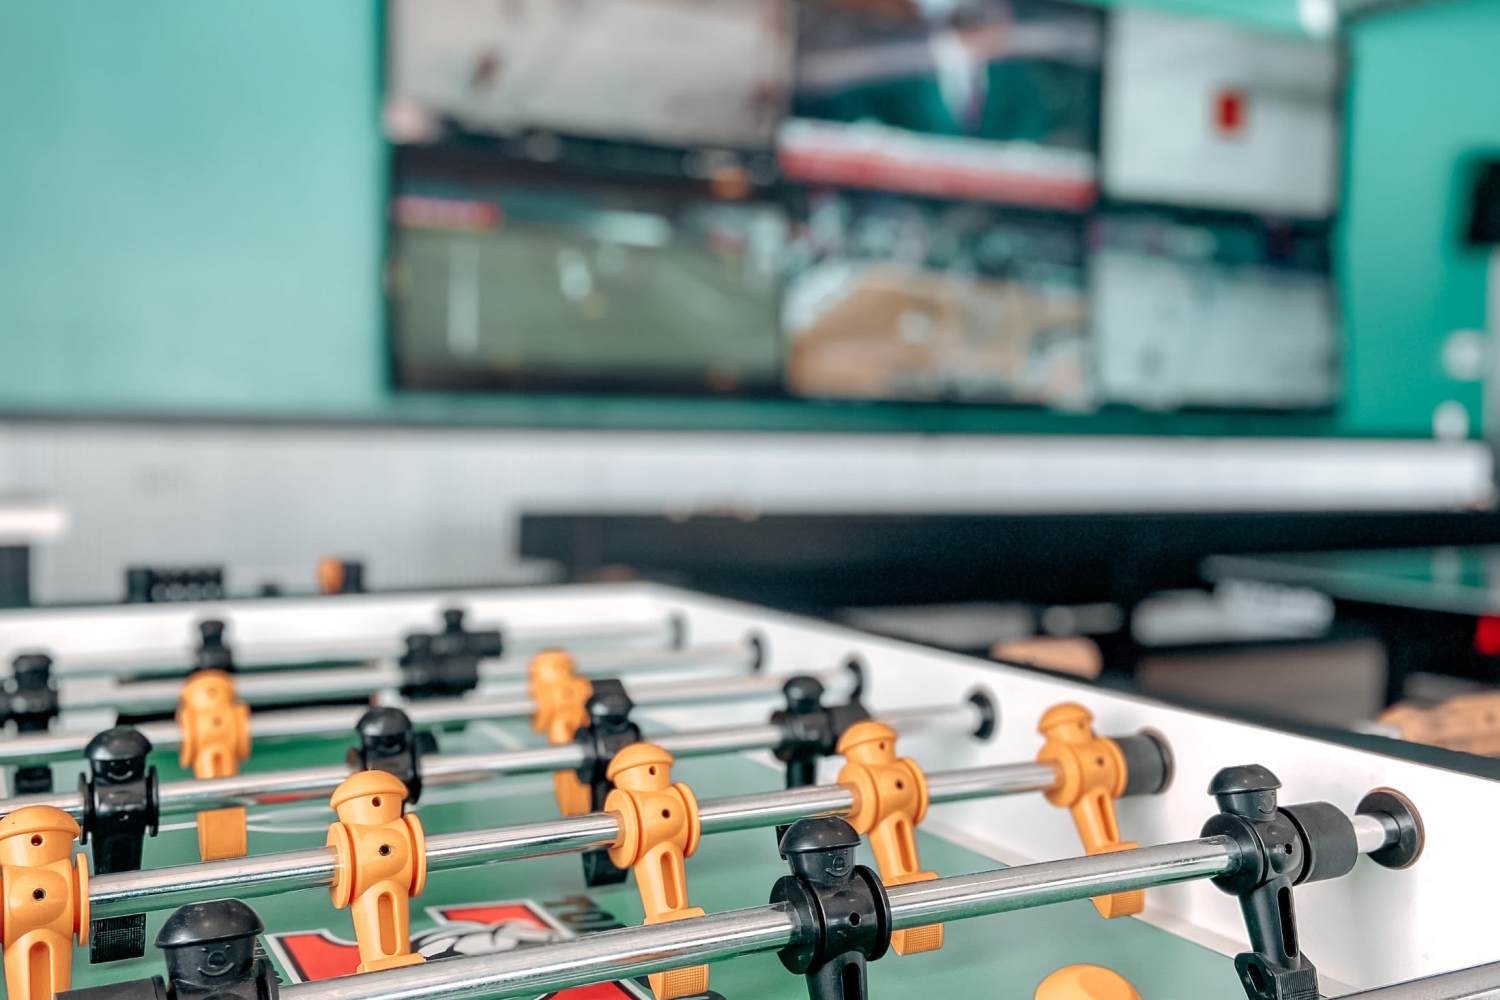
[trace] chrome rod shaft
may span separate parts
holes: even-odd
[[[613,645],[649,645],[671,647],[677,644],[682,630],[679,620],[674,617],[664,617],[660,619],[637,622],[618,622],[576,627],[560,627],[529,629],[509,629],[504,631],[506,657],[529,654],[548,648],[561,648],[574,651]]]
[[[679,649],[636,649],[583,652],[575,657],[578,671],[590,677],[619,677],[634,673],[650,673],[711,668],[750,670],[757,664],[760,654],[757,644],[749,640],[737,640],[684,647]],[[525,681],[528,664],[525,660],[488,661],[481,665],[481,676],[487,681]]]
[[[977,874],[889,888],[894,927],[900,929],[949,920],[968,918],[1211,877],[1232,871],[1238,855],[1233,841],[1227,837],[1211,838],[1015,867]]]
[[[337,855],[331,847],[167,867],[145,871],[97,875],[90,879],[89,892],[92,917],[99,918],[175,908],[186,904],[226,898],[252,898],[331,884],[336,873]]]
[[[557,944],[471,958],[452,959],[421,966],[280,987],[283,1000],[469,1000],[473,998],[533,997],[572,987],[632,978],[649,972],[728,959],[783,948],[796,927],[790,914],[780,906],[763,906],[663,924],[608,931]]]
[[[425,967],[394,970],[283,987],[283,1000],[506,1000],[777,949],[788,943],[796,926],[785,908],[771,904],[660,925],[620,929],[525,952],[455,959]],[[1078,900],[1102,894],[1158,887],[1232,872],[1237,861],[1236,845],[1228,837],[1215,837],[1100,855],[1067,859],[888,888],[894,927],[898,929]],[[1391,998],[1403,1000],[1468,1000],[1461,994]]]
[[[598,651],[603,647],[617,646],[635,650],[654,646],[670,650],[682,636],[676,619],[669,617],[647,621],[602,623],[590,626],[503,630],[507,657],[526,656],[545,648]],[[352,638],[284,641],[265,640],[237,643],[234,636],[235,627],[232,615],[228,617],[230,645],[235,648],[236,670],[240,675],[295,670],[298,664],[344,660],[390,659],[399,654],[401,644],[393,634],[387,641]],[[188,641],[188,625],[184,623],[184,642],[142,646],[103,653],[73,653],[58,656],[53,675],[61,677],[121,676],[167,678],[184,676],[190,671],[193,643]],[[0,668],[0,676],[9,672]]]
[[[366,698],[374,690],[400,688],[404,671],[394,659],[375,659],[354,666],[241,674],[236,679],[236,695],[254,707],[295,704],[314,699]],[[580,657],[579,671],[592,677],[620,677],[633,673],[653,673],[721,668],[749,671],[759,658],[756,645],[748,640],[673,649],[613,651]],[[181,678],[123,681],[108,677],[64,678],[59,685],[60,706],[64,712],[104,708],[138,714],[172,711],[177,706],[182,684]],[[479,668],[484,692],[499,695],[495,682],[510,682],[511,693],[524,696],[525,662],[484,661]]]
[[[1500,962],[1346,995],[1339,1000],[1500,1000]]]
[[[239,775],[225,778],[168,782],[159,786],[158,801],[162,815],[241,806],[252,807],[300,801],[329,796],[350,773],[347,767],[335,766]],[[422,778],[429,785],[445,785],[496,777],[539,773],[580,767],[584,761],[584,750],[574,743],[487,754],[435,754],[422,758]],[[688,758],[776,748],[784,737],[780,728],[770,724],[665,734],[653,741],[677,757]],[[894,722],[903,735],[933,728],[973,725],[971,706],[967,704],[904,709],[881,716]],[[0,798],[0,818],[22,807],[41,805],[55,807],[82,819],[85,806],[80,792]],[[953,772],[971,783],[979,796],[994,794],[993,782],[986,773],[1000,768]],[[1049,786],[1053,780],[1050,766],[1032,766],[1043,777],[1040,789]]]
[[[96,918],[171,907],[230,895],[253,896],[327,884],[333,873],[325,864],[308,868],[299,882],[296,872],[307,864],[308,851],[172,867],[149,872],[120,873],[95,876],[90,885],[91,907]],[[613,813],[592,813],[587,815],[511,826],[429,836],[426,841],[429,871],[471,867],[607,846],[619,836],[619,822]],[[853,808],[853,795],[846,787],[835,784],[701,802],[700,817],[704,834],[773,826],[812,816],[844,814]],[[1054,780],[1051,769],[1024,764],[964,771],[936,772],[928,776],[930,801],[935,804],[978,797],[980,784],[988,784],[990,795],[999,796],[1046,787]]]
[[[292,705],[318,699],[358,699],[368,697],[372,690],[399,687],[402,682],[402,672],[394,662],[375,660],[355,667],[267,672],[238,675],[235,679],[236,695],[253,707]],[[174,711],[182,693],[183,679],[120,682],[108,677],[83,680],[63,680],[59,685],[59,703],[63,711],[109,708],[137,715]]]
[[[638,706],[663,706],[714,701],[754,700],[779,695],[786,678],[772,675],[656,680],[629,686],[629,694]],[[457,725],[482,720],[495,720],[530,717],[535,705],[529,697],[470,696],[466,698],[405,702],[396,698],[385,702],[403,708],[416,726]],[[365,710],[362,705],[256,714],[251,723],[253,741],[339,736],[351,731]],[[0,765],[61,760],[80,756],[93,733],[45,733],[21,735],[0,744]],[[847,697],[853,691],[855,676],[845,668],[835,668],[813,674],[835,698]],[[138,727],[159,750],[179,748],[182,736],[174,723],[153,723]]]

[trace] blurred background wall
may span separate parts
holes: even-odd
[[[1455,161],[1493,140],[1492,33],[1500,23],[1500,6],[1488,0],[1460,0],[1385,16],[1354,27],[1351,48],[1347,202],[1340,258],[1346,325],[1345,399],[1335,414],[1270,419],[1202,414],[1077,416],[1015,410],[903,407],[829,408],[802,401],[632,401],[394,398],[386,368],[380,290],[386,157],[380,126],[381,47],[378,4],[152,0],[122,6],[61,2],[9,5],[0,15],[0,85],[8,95],[6,146],[25,152],[0,159],[0,328],[15,336],[0,374],[0,409],[13,412],[225,414],[646,425],[886,429],[1184,433],[1334,433],[1358,436],[1427,436],[1439,404],[1462,403],[1478,430],[1479,387],[1446,374],[1441,351],[1449,333],[1483,327],[1484,256],[1460,249]],[[1296,0],[1158,0],[1161,7],[1237,17],[1288,31],[1303,29]]]
[[[0,9],[0,89],[9,96],[0,168],[0,416],[0,478],[9,490],[60,497],[73,511],[70,539],[38,558],[38,600],[109,597],[125,563],[206,560],[228,563],[244,577],[309,572],[314,556],[350,545],[371,562],[374,586],[487,580],[512,551],[516,511],[551,503],[828,509],[984,509],[1101,479],[1097,464],[1034,463],[1051,452],[1033,436],[949,441],[900,435],[943,431],[1206,436],[1241,435],[1431,438],[1437,408],[1458,403],[1479,431],[1480,386],[1445,369],[1442,349],[1453,332],[1483,326],[1484,258],[1459,249],[1454,162],[1493,136],[1492,48],[1500,4],[1465,0],[1399,13],[1356,27],[1351,44],[1347,206],[1339,249],[1345,312],[1345,400],[1331,413],[1062,413],[1014,408],[819,404],[808,400],[655,399],[394,394],[388,373],[380,281],[388,159],[380,128],[381,37],[378,4],[152,0],[120,6],[61,0]],[[1484,492],[1489,469],[1477,446],[1456,446],[1451,459],[1394,473],[1404,486],[1439,503],[1465,503]],[[1234,16],[1290,33],[1305,28],[1294,0],[1162,2],[1161,7]],[[829,438],[706,438],[646,432],[700,429],[888,432],[862,447],[860,472],[850,471],[848,445]],[[1254,496],[1255,469],[1225,467],[1224,503]],[[534,435],[476,427],[620,428],[614,435]],[[1153,481],[1143,458],[1110,503]],[[252,417],[226,430],[179,420]],[[1213,467],[1213,440],[1193,445],[1200,467]]]

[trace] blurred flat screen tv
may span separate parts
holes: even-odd
[[[1005,403],[1084,411],[1104,405],[1305,409],[1337,400],[1339,356],[1331,242],[1339,204],[1342,69],[1336,47],[1193,17],[1051,0],[389,0],[385,125],[394,150],[387,282],[395,379],[402,388],[773,394],[819,399]]]

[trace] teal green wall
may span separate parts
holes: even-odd
[[[367,410],[384,402],[378,281],[382,187],[373,9],[368,3],[153,0],[117,4],[82,0],[15,0],[0,5],[0,92],[5,95],[0,148],[0,407],[216,411]]]
[[[1358,28],[1352,42],[1349,209],[1342,252],[1347,320],[1348,400],[1335,415],[1294,418],[1116,413],[1077,417],[1009,410],[760,402],[398,397],[388,387],[378,284],[384,165],[379,133],[377,8],[371,1],[140,0],[124,5],[81,0],[14,0],[0,7],[0,93],[7,95],[0,125],[0,411],[233,415],[654,426],[1186,433],[1341,433],[1355,435],[1427,435],[1435,405],[1457,398],[1477,417],[1478,387],[1453,383],[1441,371],[1438,350],[1446,332],[1483,323],[1483,260],[1456,248],[1456,160],[1477,147],[1499,147],[1500,2],[1457,0],[1390,16]],[[1276,29],[1297,30],[1297,0],[1156,0],[1161,6],[1238,16]]]

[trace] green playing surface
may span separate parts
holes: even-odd
[[[946,997],[1030,1000],[1038,983],[1050,972],[1067,964],[1090,963],[1111,967],[1133,982],[1145,1000],[1201,1000],[1242,995],[1230,959],[1135,919],[1104,921],[1087,901],[950,923],[942,951],[903,958],[892,953],[871,967],[872,997],[906,996],[915,988]],[[590,931],[615,921],[635,924],[643,916],[632,884],[587,890],[577,856],[566,855],[432,874],[424,895],[413,903],[413,934],[418,938],[449,926],[444,942],[464,951],[492,950],[518,938],[542,938],[556,931],[526,931],[527,922]],[[786,872],[769,829],[709,836],[687,866],[690,902],[712,912],[765,903],[774,880]],[[270,951],[284,982],[295,980],[288,957],[293,951],[326,968],[347,961],[352,932],[348,911],[334,911],[323,888],[247,900],[264,919]],[[419,810],[425,829],[432,834],[555,818],[549,778],[539,775],[428,790]],[[807,994],[803,983],[768,953],[713,965],[710,986],[729,1000],[794,1000]],[[257,854],[322,846],[331,812],[321,803],[252,809],[250,847]],[[674,771],[704,799],[779,789],[781,775],[744,758],[708,758],[681,762]],[[326,765],[343,757],[342,740],[257,747],[247,772]],[[145,863],[148,869],[196,861],[196,836],[187,817],[164,818],[163,833],[147,843]],[[993,860],[924,832],[919,839],[922,865],[945,876],[996,868]],[[84,947],[75,956],[74,988],[159,974],[160,959],[151,948],[142,960],[90,967]],[[451,752],[503,748],[490,733],[447,736],[442,745]],[[634,995],[612,988],[563,993],[570,1000],[607,1000]],[[504,731],[503,741],[532,745],[535,738],[518,728]],[[164,781],[181,777],[174,760],[157,761]],[[72,787],[73,772],[57,767],[58,788]],[[1077,843],[1056,844],[1058,858],[1078,854]],[[148,940],[153,938],[166,913],[148,919]],[[495,934],[495,919],[503,916],[520,920]],[[480,910],[485,904],[525,903],[531,906]]]

